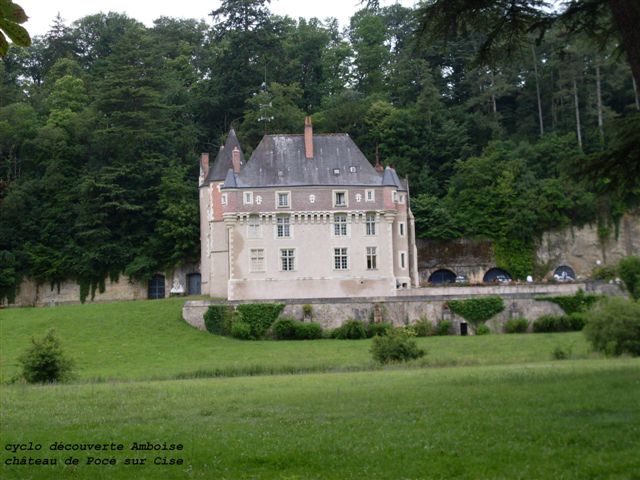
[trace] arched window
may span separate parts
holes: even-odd
[[[499,283],[506,283],[511,281],[512,279],[511,275],[506,271],[502,269],[498,268],[492,268],[486,272],[483,278],[483,282],[488,283],[496,282]]]
[[[455,283],[456,278],[456,274],[452,271],[447,269],[440,269],[433,272],[430,276],[428,280],[429,283],[441,284],[442,283]]]
[[[165,298],[165,277],[159,274],[155,274],[149,281],[148,286],[148,299],[158,299]]]
[[[557,281],[575,281],[576,277],[575,271],[569,266],[563,265],[555,269],[553,276]]]

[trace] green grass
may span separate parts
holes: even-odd
[[[369,351],[371,340],[350,341],[254,342],[223,338],[193,329],[180,319],[181,299],[37,308],[0,310],[0,373],[4,383],[17,373],[17,356],[26,349],[32,335],[41,336],[53,325],[77,368],[77,382],[63,385],[31,386],[18,383],[0,385],[0,479],[190,479],[362,479],[640,479],[640,359],[607,359],[591,354],[581,333],[565,333],[417,338],[427,357],[402,367],[381,368],[373,364]],[[184,451],[166,453],[167,458],[182,458],[184,465],[153,466],[156,453],[131,451],[131,443],[183,443]],[[44,446],[40,452],[17,452],[16,457],[56,458],[58,466],[12,466],[4,463],[13,456],[5,446],[32,442]],[[48,450],[52,443],[123,443],[125,450],[92,454]],[[85,465],[88,455],[117,459],[114,466]],[[571,360],[551,361],[555,348],[571,349]],[[147,465],[123,465],[126,458],[147,458]],[[73,455],[81,464],[67,467],[62,462]]]
[[[351,373],[104,384],[83,384],[39,387],[3,386],[2,417],[2,444],[34,441],[47,450],[50,443],[124,442],[126,451],[99,455],[117,458],[117,466],[84,466],[86,454],[75,455],[82,461],[77,467],[53,466],[28,467],[3,465],[12,454],[2,451],[0,476],[4,479],[44,478],[151,479],[214,478],[218,479],[265,478],[309,479],[412,478],[469,478],[534,479],[638,478],[640,438],[640,364],[634,359],[554,362],[513,366],[414,369]],[[132,441],[182,443],[185,451],[168,453],[169,458],[184,458],[183,466],[124,466],[124,458],[155,458],[155,454],[129,451]],[[65,459],[69,454],[46,452],[33,457]]]
[[[42,337],[51,326],[56,330],[65,351],[76,362],[77,381],[166,379],[280,373],[335,371],[376,369],[369,352],[371,340],[279,341],[242,341],[220,337],[196,330],[181,320],[182,299],[163,300],[63,306],[52,308],[5,309],[0,311],[0,382],[6,382],[18,372],[17,358],[28,346],[33,335]],[[485,365],[545,361],[549,360],[554,347],[571,348],[575,358],[588,357],[588,345],[580,333],[561,334],[511,335],[493,335],[478,337],[434,337],[417,339],[418,345],[428,351],[426,358],[411,364],[421,366]]]

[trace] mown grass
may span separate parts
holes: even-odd
[[[275,478],[298,479],[580,479],[591,478],[634,479],[640,471],[640,408],[640,363],[634,359],[551,362],[522,365],[396,370],[352,373],[170,381],[34,386],[15,385],[2,387],[2,445],[32,441],[43,445],[45,452],[31,456],[64,459],[70,455],[45,451],[52,442],[76,443],[97,442],[124,442],[125,451],[99,455],[117,458],[116,466],[84,466],[87,454],[78,454],[79,466],[6,466],[4,461],[13,455],[2,449],[0,476],[4,479],[54,479],[63,478],[94,479]],[[147,457],[151,463],[156,454],[129,451],[132,441],[182,443],[185,451],[168,453],[169,458],[184,458],[184,466],[124,466],[125,457]]]
[[[17,357],[28,347],[32,336],[43,336],[52,326],[61,340],[64,350],[75,362],[78,381],[99,381],[190,378],[267,374],[366,370],[378,368],[373,362],[369,351],[371,340],[278,341],[241,341],[216,336],[194,329],[181,320],[182,298],[156,301],[121,302],[101,304],[59,306],[54,308],[0,309],[0,382],[8,382],[18,371]],[[419,346],[427,350],[427,356],[410,366],[484,365],[547,361],[555,347],[570,348],[577,359],[589,356],[587,343],[579,332],[562,334],[512,335],[492,335],[480,337],[434,337],[417,339]]]

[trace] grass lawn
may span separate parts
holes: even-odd
[[[245,479],[640,479],[640,358],[607,359],[591,355],[581,333],[417,338],[428,356],[405,367],[377,368],[369,358],[370,341],[242,342],[197,331],[180,320],[181,299],[40,308],[0,310],[0,420],[0,479]],[[41,336],[54,325],[66,353],[77,361],[77,381],[72,384],[39,386],[6,383],[17,371],[17,356],[27,347],[32,335]],[[94,443],[122,444],[122,451],[50,450],[57,441],[71,448]],[[132,443],[183,444],[183,450],[132,451]],[[15,459],[56,459],[57,465],[9,465]],[[551,351],[558,346],[572,349],[572,360],[551,361]],[[115,465],[87,465],[88,456],[113,461]],[[153,465],[156,458],[181,462],[173,465]],[[126,459],[145,459],[145,465],[126,465]],[[41,450],[10,450],[30,443]],[[78,465],[64,465],[69,458],[77,458]],[[276,376],[268,372],[299,373]]]
[[[14,455],[3,450],[0,476],[4,479],[46,478],[151,479],[205,478],[210,479],[271,478],[301,479],[426,478],[576,479],[599,478],[634,479],[640,472],[640,363],[629,360],[589,360],[504,366],[390,370],[386,371],[118,383],[84,384],[39,387],[3,386],[2,417],[2,444],[30,442],[43,444],[43,453],[20,452],[16,457],[57,458],[61,462],[72,453],[48,451],[50,443],[123,442],[124,452],[77,453],[79,466],[8,466],[3,463]],[[141,452],[129,450],[133,442],[183,443],[185,449],[179,452]],[[184,465],[124,465],[125,458],[147,458],[150,464],[156,457],[183,458]],[[116,458],[116,465],[86,466],[87,457]]]
[[[163,379],[241,375],[260,373],[288,373],[339,370],[359,370],[375,368],[369,352],[371,340],[279,341],[243,341],[220,337],[196,330],[180,319],[183,299],[62,306],[51,308],[0,309],[0,382],[5,382],[18,372],[17,357],[28,347],[32,336],[42,337],[52,326],[61,340],[65,351],[75,362],[78,381]],[[419,345],[427,350],[427,356],[413,364],[430,366],[483,365],[548,361],[555,346],[571,349],[575,358],[588,357],[588,346],[581,333],[512,335],[493,335],[478,337],[434,337],[417,339]]]

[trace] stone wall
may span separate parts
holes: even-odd
[[[39,285],[31,279],[26,279],[21,284],[14,303],[7,305],[12,307],[33,306],[53,306],[59,304],[80,303],[80,285],[73,281],[66,281],[58,285],[43,284]],[[101,293],[96,290],[93,300],[90,293],[86,300],[86,303],[125,300],[139,300],[148,298],[148,287],[147,282],[131,281],[126,275],[121,275],[117,282],[112,282],[108,279],[105,280],[105,291]],[[186,289],[187,285],[187,275],[194,272],[198,272],[198,264],[190,264],[165,274],[165,296],[169,296],[175,280]]]
[[[419,289],[411,295],[359,299],[355,300],[342,298],[330,299],[313,299],[275,300],[286,305],[282,315],[303,319],[303,304],[311,304],[313,311],[313,321],[320,323],[324,329],[336,328],[349,319],[358,319],[367,322],[372,320],[375,308],[382,314],[382,320],[397,326],[412,324],[424,317],[434,324],[441,320],[452,320],[455,333],[460,333],[460,324],[464,322],[463,318],[451,313],[446,304],[450,300],[497,295],[504,299],[505,310],[486,323],[493,332],[501,332],[505,322],[512,318],[523,317],[533,321],[544,314],[559,315],[564,313],[556,303],[534,299],[540,296],[572,295],[580,289],[601,294],[618,295],[622,293],[616,286],[578,283],[557,285],[525,285],[470,287],[450,287]],[[228,304],[235,305],[241,302],[187,301],[183,308],[183,319],[197,329],[205,330],[203,316],[211,304]],[[473,334],[471,326],[468,333]]]
[[[580,228],[576,227],[545,233],[539,242],[536,251],[536,263],[544,267],[545,278],[551,278],[555,269],[561,266],[570,266],[575,272],[578,280],[584,280],[590,277],[594,268],[601,265],[613,265],[626,255],[640,255],[640,215],[624,215],[619,224],[617,232],[613,231],[604,242],[599,238],[597,225],[586,225]],[[487,270],[496,266],[492,242],[487,240],[478,240],[460,239],[449,241],[437,241],[425,239],[418,239],[418,262],[421,284],[426,284],[431,274],[440,269],[450,270],[457,275],[465,275],[471,283],[480,283]]]

